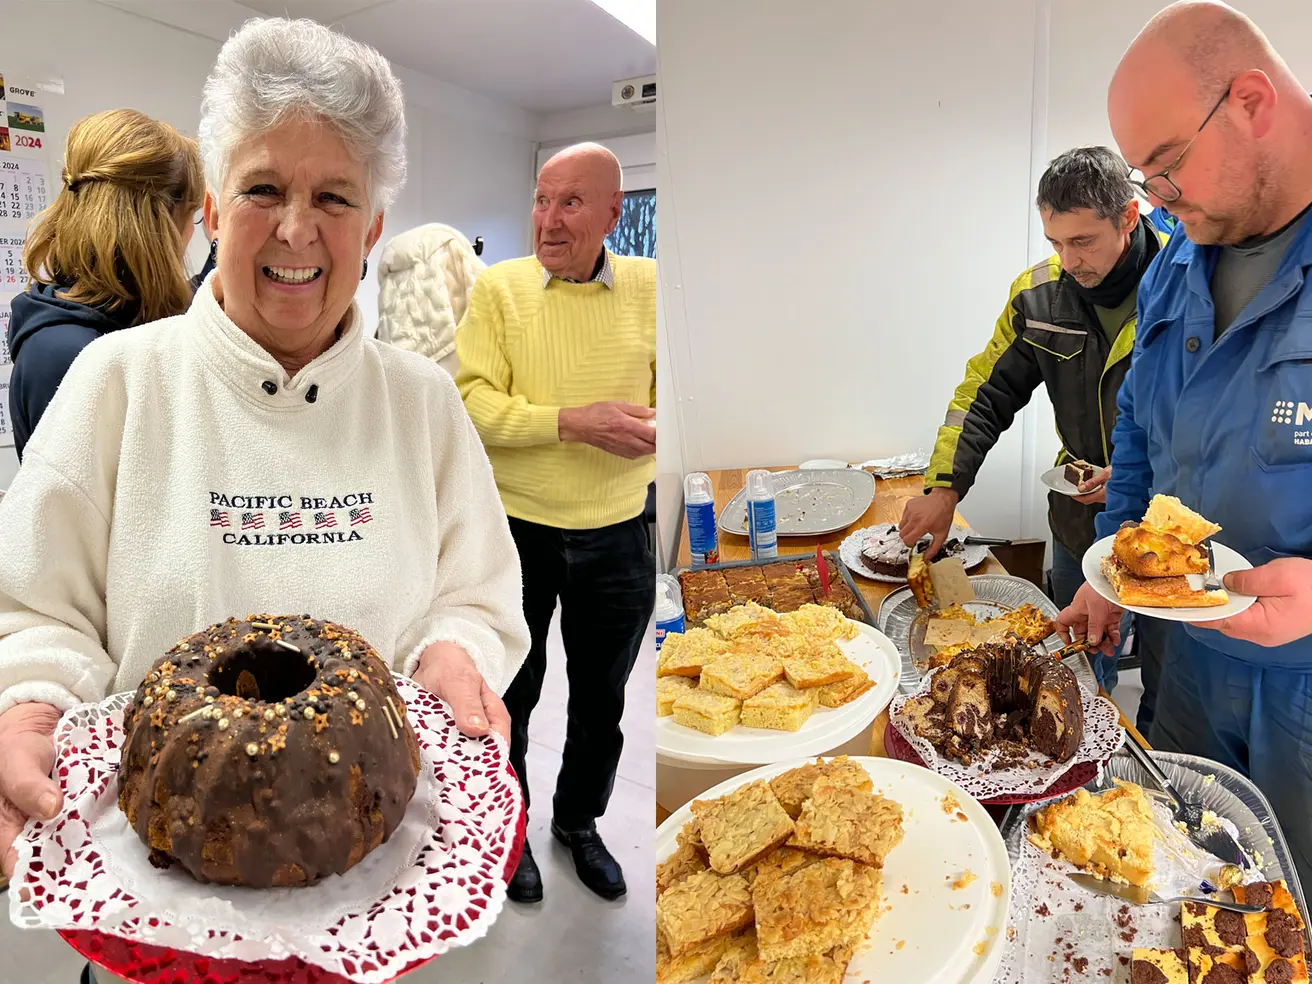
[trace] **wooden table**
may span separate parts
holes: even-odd
[[[812,552],[819,546],[827,551],[837,551],[839,545],[852,530],[883,523],[898,523],[907,503],[923,494],[923,479],[920,475],[890,480],[876,479],[876,494],[873,502],[860,519],[844,530],[820,536],[780,538],[780,554]],[[728,469],[708,472],[713,486],[717,518],[735,494],[744,487],[746,469]],[[750,545],[747,537],[728,533],[721,529],[719,533],[720,561],[725,562],[750,559]],[[875,581],[854,575],[853,580],[876,615],[884,599],[902,585]],[[885,709],[873,723],[869,753],[872,757],[887,757],[883,737],[888,721],[888,713]],[[678,567],[686,567],[691,563],[685,516],[680,519]],[[990,553],[985,563],[974,570],[971,574],[1007,574],[1005,567]],[[1148,748],[1145,741],[1122,714],[1120,722],[1135,741]],[[662,822],[669,813],[657,803],[657,823]],[[954,519],[959,525],[969,526],[959,512]],[[774,471],[790,470],[790,466],[770,467]]]

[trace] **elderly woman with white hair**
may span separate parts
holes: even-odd
[[[200,138],[207,188],[204,216],[217,241],[216,266],[185,314],[95,341],[77,358],[27,447],[23,467],[0,505],[0,856],[7,876],[17,858],[11,847],[25,816],[53,817],[60,807],[51,733],[63,710],[138,686],[153,661],[184,637],[214,622],[256,611],[305,612],[356,628],[391,665],[447,700],[465,734],[508,733],[509,721],[500,698],[529,649],[517,556],[488,460],[451,378],[427,359],[365,337],[353,296],[405,171],[403,93],[386,60],[378,52],[310,21],[250,21],[223,46],[204,92]]]

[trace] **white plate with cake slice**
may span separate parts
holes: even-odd
[[[837,643],[844,656],[861,667],[875,685],[848,703],[835,707],[817,706],[797,731],[778,730],[734,724],[728,731],[714,736],[677,722],[672,714],[657,718],[655,729],[656,752],[660,760],[672,764],[760,765],[804,755],[819,755],[835,749],[857,736],[886,708],[897,692],[901,666],[900,654],[889,639],[876,629],[863,623],[851,622],[859,630],[855,638]]]
[[[1152,618],[1189,623],[1218,621],[1241,613],[1256,601],[1255,597],[1234,592],[1226,592],[1226,600],[1221,604],[1189,605],[1188,596],[1192,594],[1202,601],[1210,594],[1203,589],[1203,576],[1195,574],[1182,575],[1178,577],[1142,579],[1132,578],[1130,582],[1160,582],[1162,605],[1127,604],[1109,579],[1105,569],[1116,562],[1113,553],[1114,536],[1108,536],[1094,543],[1082,558],[1082,569],[1086,580],[1103,598],[1124,609]],[[1238,552],[1218,542],[1212,541],[1217,576],[1223,578],[1230,572],[1252,569],[1252,564]]]
[[[1010,861],[1000,831],[983,807],[952,782],[928,770],[892,758],[852,757],[870,776],[875,793],[901,806],[903,837],[885,856],[881,880],[882,907],[865,941],[857,945],[842,981],[849,984],[867,981],[915,982],[919,984],[983,984],[993,979],[1005,949],[1011,886]],[[807,762],[794,759],[737,775],[700,795],[699,801],[721,798],[748,784],[770,779]],[[693,818],[689,805],[683,806],[658,827],[655,856],[660,863],[676,852],[678,832]]]
[[[1069,497],[1091,494],[1096,488],[1081,493],[1077,486],[1068,479],[1065,474],[1066,465],[1059,465],[1041,474],[1040,481],[1043,485],[1050,490]]]

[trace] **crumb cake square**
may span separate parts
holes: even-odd
[[[693,874],[706,870],[708,866],[704,852],[690,840],[681,836],[678,847],[666,860],[657,865],[656,872],[657,897],[679,882]]]
[[[712,736],[722,735],[738,723],[742,703],[733,698],[712,693],[699,688],[691,690],[677,698],[672,706],[674,722]]]
[[[1184,949],[1152,949],[1135,947],[1132,952],[1131,971],[1131,984],[1189,984],[1188,968]]]
[[[759,604],[749,602],[735,607],[726,613],[708,618],[705,623],[707,628],[725,640],[732,640],[740,636],[758,635],[762,633],[777,633],[784,630],[776,612]]]
[[[684,633],[667,633],[658,656],[657,677],[679,676],[698,677],[704,664],[731,652],[730,645],[705,628],[693,628]]]
[[[1238,902],[1261,906],[1268,911],[1280,909],[1292,917],[1298,929],[1302,930],[1305,925],[1284,879],[1272,882],[1256,882],[1235,887],[1234,894]]]
[[[695,946],[680,956],[672,956],[667,941],[658,928],[657,934],[656,969],[656,984],[686,984],[704,976],[715,968],[728,947],[730,938],[726,936],[715,937]]]
[[[786,583],[799,577],[805,582],[805,577],[800,573],[796,565],[790,562],[779,561],[762,567],[761,572],[767,582],[773,585],[777,583]]]
[[[783,656],[783,670],[788,682],[798,689],[806,689],[828,685],[844,680],[851,675],[852,663],[833,642],[824,641]]]
[[[775,610],[781,613],[792,613],[808,605],[813,604],[815,600],[813,591],[802,577],[802,584],[786,584],[775,587],[772,592],[772,605]]]
[[[1184,902],[1181,907],[1181,930],[1182,942],[1187,949],[1207,949],[1215,954],[1226,953],[1239,954],[1243,952],[1248,938],[1248,927],[1244,915],[1196,902]]]
[[[831,708],[843,706],[860,697],[876,686],[876,681],[872,680],[864,669],[849,661],[850,675],[843,680],[818,688],[820,705]]]
[[[1226,953],[1214,954],[1208,951],[1186,948],[1186,959],[1189,966],[1189,984],[1248,984],[1245,961],[1242,955],[1235,953]]]
[[[667,676],[658,678],[656,686],[657,708],[658,717],[669,716],[673,714],[673,706],[676,700],[687,692],[696,688],[698,683],[695,678],[684,676]]]
[[[902,810],[900,804],[828,777],[822,777],[814,783],[811,797],[803,805],[790,846],[826,855],[846,858],[881,868],[887,855],[903,839]]]
[[[794,632],[811,637],[834,641],[849,641],[856,638],[861,632],[856,625],[835,608],[819,604],[809,604],[781,616],[781,620]]]
[[[740,720],[742,726],[787,731],[797,731],[805,724],[818,705],[818,693],[814,690],[799,690],[787,682],[777,682],[743,702]]]
[[[767,869],[759,875],[751,889],[755,913],[758,949],[761,960],[775,961],[826,953],[836,947],[855,944],[865,936],[877,915],[880,898],[880,870],[845,859],[827,858],[789,874]]]
[[[766,782],[758,780],[743,786],[716,800],[692,802],[691,811],[698,821],[700,834],[708,855],[711,868],[722,874],[737,872],[783,844],[793,834],[793,823]]]
[[[708,663],[703,667],[699,685],[702,690],[743,701],[758,694],[783,677],[783,667],[779,660],[763,654],[748,652],[735,652]]]
[[[688,876],[661,895],[656,904],[657,929],[665,936],[672,956],[682,956],[709,940],[726,935],[751,924],[753,917],[753,904],[749,887],[745,879],[739,875],[722,876],[707,870]]]

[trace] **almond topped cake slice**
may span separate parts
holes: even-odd
[[[675,957],[683,956],[709,940],[732,933],[753,923],[753,903],[747,881],[740,875],[721,876],[709,869],[689,876],[662,894],[656,904],[657,927],[667,941],[671,955]]]
[[[771,788],[788,814],[795,820],[800,814],[804,801],[810,798],[815,781],[823,776],[833,776],[836,780],[868,792],[872,790],[871,780],[863,767],[843,755],[829,760],[819,758],[813,763],[809,763],[784,772],[770,780]]]
[[[700,834],[707,851],[711,868],[722,874],[737,872],[786,842],[793,832],[794,824],[766,782],[758,780],[743,786],[716,800],[692,802],[691,809],[698,822]]]
[[[901,842],[903,835],[903,813],[899,803],[823,776],[815,782],[811,798],[804,803],[789,845],[819,854],[847,858],[881,868],[889,852]]]
[[[678,957],[672,955],[667,941],[662,932],[657,928],[656,973],[656,984],[686,984],[704,976],[717,965],[729,945],[730,937],[726,935],[718,936],[696,945]]]
[[[838,947],[856,944],[865,936],[877,915],[881,897],[880,870],[845,859],[828,858],[785,875],[776,869],[766,869],[758,876],[751,889],[755,911],[758,950],[761,959],[768,962],[823,954]]]

